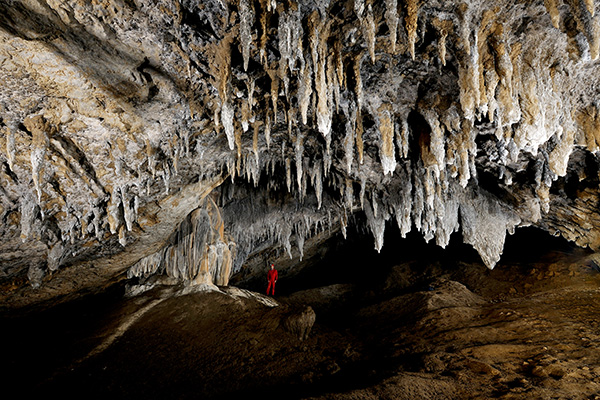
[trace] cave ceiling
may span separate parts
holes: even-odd
[[[596,251],[600,246],[598,153],[600,141],[599,81],[600,25],[594,0],[497,1],[337,0],[268,1],[236,0],[7,0],[0,3],[0,273],[2,303],[14,307],[104,285],[129,269],[130,276],[162,271],[189,282],[222,284],[254,254],[272,248],[300,252],[312,237],[345,230],[350,223],[361,223],[372,235],[375,248],[383,247],[385,226],[396,225],[403,236],[413,230],[444,248],[455,231],[476,250],[490,269],[500,261],[506,235],[523,226],[535,226]]]

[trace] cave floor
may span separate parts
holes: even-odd
[[[535,263],[507,264],[490,271],[476,263],[459,262],[450,268],[435,264],[420,267],[408,262],[390,267],[379,279],[361,283],[341,283],[298,291],[274,298],[279,306],[269,306],[270,298],[231,288],[175,295],[179,287],[157,287],[134,297],[123,297],[118,289],[38,312],[2,316],[2,342],[6,371],[1,375],[5,387],[12,387],[27,397],[56,395],[63,398],[224,399],[245,396],[285,399],[600,399],[600,352],[596,349],[600,338],[600,274],[589,264],[583,251],[561,252],[556,250]],[[298,313],[307,304],[316,311],[316,321],[306,341],[285,329],[283,320]]]

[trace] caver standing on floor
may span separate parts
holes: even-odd
[[[274,268],[274,264],[271,264],[267,276],[268,283],[267,290],[266,294],[269,295],[269,291],[272,296],[274,296],[275,287],[275,283],[277,282],[278,277],[278,273],[276,269]]]

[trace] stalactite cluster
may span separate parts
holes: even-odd
[[[372,231],[376,249],[383,248],[385,227],[395,223],[403,236],[415,229],[444,248],[454,232],[462,232],[462,240],[472,245],[491,269],[500,259],[506,234],[520,226],[537,225],[589,246],[596,246],[594,229],[568,231],[569,222],[556,223],[558,216],[577,204],[577,196],[561,189],[577,175],[584,186],[597,180],[573,153],[580,150],[594,159],[600,147],[597,98],[600,29],[594,1],[425,2],[416,0],[275,1],[269,0],[158,0],[154,2],[108,0],[103,2],[10,0],[0,5],[0,204],[2,252],[7,254],[1,277],[11,280],[28,270],[30,282],[36,287],[65,268],[98,257],[113,257],[159,226],[157,206],[192,184],[227,177],[227,183],[214,189],[224,228],[231,239],[208,240],[202,211],[195,211],[179,229],[188,232],[158,252],[153,246],[132,257],[123,269],[135,264],[133,275],[159,270],[188,281],[199,280],[199,270],[224,283],[216,264],[238,271],[246,257],[269,246],[282,246],[289,254],[293,242],[301,250],[307,238],[326,229],[344,228],[352,215],[364,215],[364,223]],[[193,246],[210,243],[216,247],[211,251]],[[237,253],[224,251],[236,242]]]

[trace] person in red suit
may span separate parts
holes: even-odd
[[[270,269],[267,275],[268,285],[266,294],[269,295],[269,292],[271,292],[271,295],[274,296],[275,286],[275,284],[278,278],[278,273],[276,269],[274,268],[274,264],[271,264]]]

